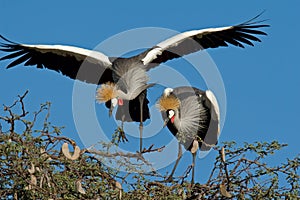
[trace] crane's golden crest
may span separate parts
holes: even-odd
[[[179,100],[176,96],[172,95],[168,95],[168,96],[163,95],[159,100],[157,106],[158,107],[160,111],[175,110],[179,108],[180,105],[180,101]]]
[[[116,87],[114,83],[110,82],[103,84],[97,89],[96,96],[96,100],[101,103],[104,102],[106,102],[112,99],[117,97],[116,91]]]

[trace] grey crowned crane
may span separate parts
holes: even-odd
[[[244,44],[254,46],[252,41],[261,42],[255,35],[266,35],[266,33],[256,29],[270,26],[265,24],[261,24],[262,21],[256,21],[259,15],[252,19],[239,25],[216,28],[211,28],[184,32],[174,36],[135,56],[127,58],[112,58],[107,56],[100,52],[84,49],[78,47],[58,45],[31,45],[14,43],[1,36],[4,42],[0,44],[0,50],[10,53],[0,59],[1,60],[16,59],[6,67],[10,68],[22,63],[26,66],[35,66],[38,68],[45,68],[56,71],[71,78],[93,84],[102,85],[98,88],[96,97],[98,101],[103,102],[109,107],[110,115],[114,107],[118,105],[116,116],[117,120],[132,122],[130,121],[140,122],[140,151],[142,151],[142,140],[143,122],[150,118],[147,96],[147,89],[153,85],[148,83],[148,77],[146,72],[164,62],[176,58],[201,50],[211,48],[215,48],[231,44],[235,46],[244,48]]]
[[[178,156],[172,172],[166,180],[171,180],[178,164],[182,156],[182,152],[181,145],[183,145],[185,149],[191,152],[193,156],[192,169],[192,185],[194,182],[194,171],[196,154],[198,149],[202,151],[208,151],[217,143],[220,130],[220,115],[218,103],[213,93],[209,90],[203,91],[193,87],[183,86],[184,87],[170,88],[166,88],[158,101],[157,106],[161,112],[164,123],[170,131],[178,140]]]

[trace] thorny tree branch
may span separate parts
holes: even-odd
[[[172,183],[162,183],[157,180],[166,177],[153,170],[147,174],[140,170],[136,173],[129,172],[125,173],[106,167],[98,157],[106,157],[116,160],[121,157],[125,164],[130,164],[130,159],[138,159],[139,163],[130,165],[131,169],[138,168],[142,165],[152,165],[143,157],[144,153],[161,152],[165,147],[153,148],[154,144],[140,153],[110,152],[89,148],[78,151],[76,142],[68,137],[60,135],[61,127],[52,126],[49,121],[50,111],[50,103],[42,104],[37,112],[32,113],[32,120],[28,119],[31,115],[26,110],[24,99],[28,93],[27,91],[10,106],[4,106],[4,110],[7,116],[0,116],[0,196],[4,198],[27,199],[136,199],[159,199],[163,198],[170,199],[251,199],[255,198],[262,199],[299,199],[300,181],[299,173],[300,157],[296,157],[276,166],[268,166],[263,160],[286,145],[277,142],[246,144],[242,147],[238,147],[232,142],[219,147],[212,146],[217,156],[207,181],[202,184],[191,185],[188,180],[191,168],[189,166],[182,176],[176,177]],[[46,111],[43,128],[36,129],[36,123]],[[74,150],[65,149],[62,152],[62,145],[66,143],[72,145]],[[21,122],[25,127],[24,129],[16,126],[16,122]],[[79,157],[74,157],[77,151]],[[9,125],[1,127],[5,123]],[[126,186],[127,190],[121,188]]]
[[[9,116],[4,117],[0,116],[0,120],[1,119],[5,121],[10,124],[11,124],[10,128],[10,132],[13,133],[15,129],[15,122],[16,120],[20,120],[20,118],[24,117],[29,113],[25,111],[25,108],[23,100],[28,93],[28,90],[21,96],[18,95],[19,100],[14,101],[14,103],[10,106],[3,105],[4,109],[3,110],[9,113]],[[17,103],[20,103],[21,105],[21,111],[22,111],[20,115],[15,115],[12,110],[12,108],[16,106]]]
[[[144,148],[141,153],[141,154],[155,152],[159,152],[164,151],[162,150],[166,147],[164,146],[157,148],[153,149],[154,144],[152,144],[148,149]]]

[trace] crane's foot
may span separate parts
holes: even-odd
[[[169,176],[163,181],[168,182],[172,182],[174,180],[172,175]]]
[[[164,183],[169,183],[174,181],[173,176],[169,175],[171,176],[169,176],[165,179],[161,181],[157,181],[157,182]]]
[[[119,133],[118,138],[118,144],[120,141],[124,142],[128,142],[128,140],[124,131],[122,129]]]
[[[117,144],[121,142],[128,142],[128,140],[124,131],[122,127],[119,126],[115,131],[113,136],[112,139],[112,143],[117,143]]]

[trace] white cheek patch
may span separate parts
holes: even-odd
[[[168,118],[171,119],[175,114],[176,113],[172,110],[170,110],[168,114]]]
[[[113,107],[114,107],[118,104],[118,100],[115,98],[114,97],[111,101]]]

